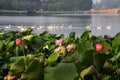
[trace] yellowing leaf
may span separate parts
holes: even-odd
[[[80,74],[81,78],[84,80],[84,78],[85,76],[90,74],[95,73],[96,69],[93,65],[83,70]]]

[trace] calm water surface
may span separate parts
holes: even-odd
[[[92,30],[92,34],[95,35],[105,35],[105,34],[113,36],[118,32],[120,32],[120,15],[103,14],[102,15],[100,14],[88,15],[74,14],[70,15],[72,14],[68,14],[64,15],[59,15],[43,16],[0,16],[0,28],[2,29],[6,29],[6,25],[7,26],[10,25],[11,27],[9,29],[18,30],[19,30],[18,26],[28,27],[26,28],[30,27],[34,28],[34,32],[39,33],[40,33],[47,30],[48,31],[51,33],[59,34],[63,33],[67,35],[69,33],[72,31],[75,31],[77,35],[79,35],[83,33],[86,29],[86,26],[90,26],[92,27],[88,28]],[[7,29],[8,30],[8,27]]]

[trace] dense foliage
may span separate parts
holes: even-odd
[[[119,5],[120,1],[120,0],[101,0],[101,2],[99,3],[94,4],[93,7],[95,9],[105,9],[118,8],[120,7],[120,3]]]
[[[61,35],[51,34],[46,31],[38,35],[32,33],[32,29],[26,29],[28,30],[22,32],[14,31],[6,31],[8,32],[1,30],[0,33],[0,79],[3,80],[55,80],[120,80],[120,33],[116,34],[116,36],[112,37],[106,35],[104,36],[93,36],[89,33],[92,31],[86,31],[80,36],[75,36],[75,32],[71,32],[66,38],[62,33]]]
[[[87,10],[91,9],[92,5],[92,0],[0,0],[0,9],[9,10],[37,10],[52,11],[68,11],[83,10]]]

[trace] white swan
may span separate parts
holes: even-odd
[[[100,24],[98,27],[97,25],[97,30],[101,30],[102,28]]]
[[[10,29],[11,27],[10,23],[8,26],[5,26],[6,29]]]
[[[107,31],[108,30],[111,30],[112,26],[111,28],[111,25],[110,25],[106,26]]]
[[[91,24],[85,27],[87,28],[85,29],[90,30],[91,28]]]

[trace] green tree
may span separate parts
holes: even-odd
[[[0,0],[0,5],[1,9],[7,9],[5,10],[11,9],[11,0]]]
[[[1,9],[12,10],[38,10],[42,9],[46,11],[61,11],[61,10],[65,11],[69,11],[84,10],[88,10],[92,8],[92,0],[73,0],[75,1],[71,0],[0,0],[0,7]]]

